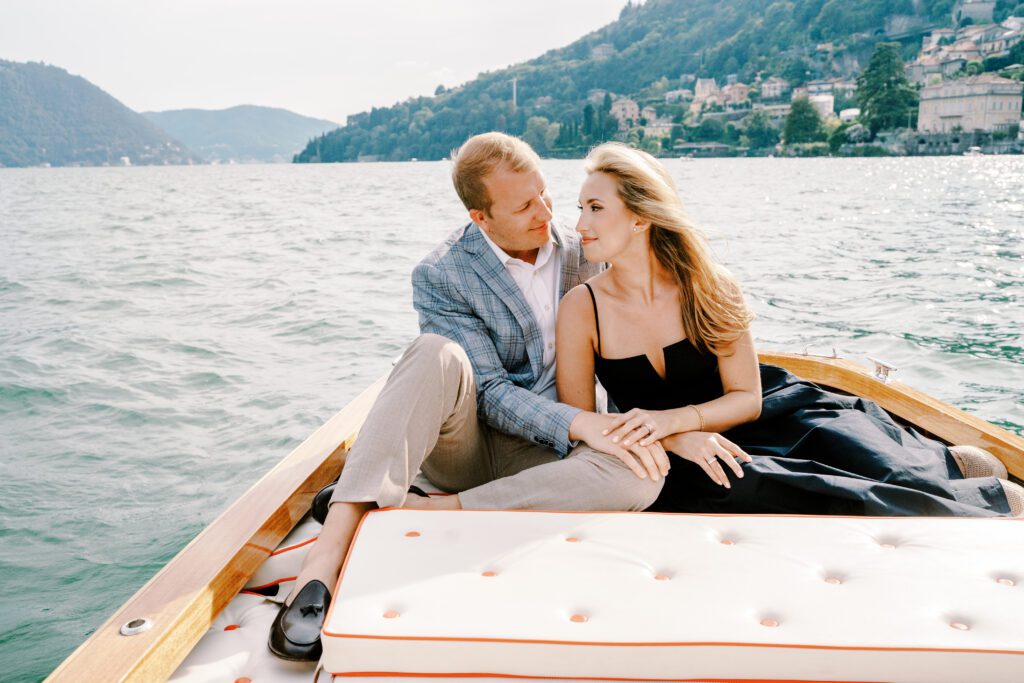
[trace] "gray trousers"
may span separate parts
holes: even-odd
[[[419,470],[440,490],[459,494],[463,509],[524,509],[602,511],[637,511],[652,505],[664,483],[639,478],[617,458],[581,444],[563,459],[553,451],[524,439],[495,430],[477,419],[475,378],[470,362],[460,345],[439,335],[425,334],[417,338],[395,366],[349,452],[331,502],[374,502],[383,508],[403,505],[409,487]]]

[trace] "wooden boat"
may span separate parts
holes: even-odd
[[[46,679],[54,683],[164,680],[171,676],[221,612],[291,530],[307,513],[313,496],[322,486],[335,479],[370,407],[383,386],[386,377],[377,381],[301,444],[214,521],[106,621]],[[830,357],[763,352],[761,362],[782,366],[799,376],[833,390],[873,400],[898,420],[949,444],[973,444],[991,451],[1007,465],[1011,478],[1020,483],[1024,473],[1024,439],[897,381],[887,381],[888,366],[876,363],[876,374],[849,360]],[[122,635],[122,627],[148,627],[136,635]]]

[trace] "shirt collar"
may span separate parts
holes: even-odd
[[[509,255],[491,239],[487,233],[478,225],[477,227],[483,237],[503,265],[507,268],[510,262],[516,262],[516,264],[525,264],[522,260],[514,258]],[[542,267],[551,258],[556,243],[549,236],[549,240],[540,248],[535,263],[531,267],[535,269]],[[554,230],[553,225],[550,230]]]

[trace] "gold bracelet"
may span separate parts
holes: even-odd
[[[698,431],[704,432],[705,422],[704,417],[701,411],[696,405],[692,404],[689,406],[695,410],[698,416],[699,422],[699,426]]]

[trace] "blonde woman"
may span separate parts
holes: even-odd
[[[671,457],[660,466],[667,479],[655,509],[674,511],[892,515],[973,515],[1014,514],[1003,488],[1015,486],[998,478],[998,461],[979,455],[967,466],[988,476],[966,479],[960,466],[970,449],[954,453],[941,444],[898,426],[872,402],[826,392],[774,366],[759,365],[750,330],[751,317],[736,280],[714,260],[703,239],[688,220],[671,176],[652,155],[611,142],[594,149],[584,163],[587,176],[580,193],[578,229],[587,261],[608,263],[610,268],[570,291],[562,301],[557,320],[557,387],[560,401],[592,412],[595,406],[595,374],[622,413],[607,433],[621,445],[661,443]]]

